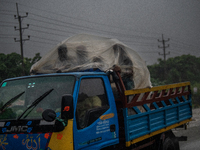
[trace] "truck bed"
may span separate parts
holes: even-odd
[[[180,83],[176,84],[161,86],[136,90],[130,90],[124,91],[124,100],[123,104],[125,107],[123,108],[124,124],[125,136],[126,142],[126,146],[129,147],[130,145],[166,131],[179,126],[188,122],[191,121],[192,115],[192,107],[190,87],[190,82]]]

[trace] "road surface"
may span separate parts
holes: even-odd
[[[187,141],[181,141],[179,142],[180,146],[180,150],[200,150],[200,108],[196,109],[193,109],[193,116],[192,120],[189,124],[188,129],[186,130],[181,129],[173,130],[174,134],[179,137],[183,136],[187,136]]]

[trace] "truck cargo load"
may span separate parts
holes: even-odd
[[[121,42],[115,39],[108,38],[91,35],[85,34],[80,34],[69,38],[61,42],[48,53],[39,61],[33,65],[30,71],[32,74],[49,73],[63,72],[82,71],[90,70],[91,68],[95,70],[98,68],[99,69],[106,72],[116,66],[119,66],[121,70],[121,74],[122,78],[131,78],[134,82],[134,86],[130,88],[134,88],[137,89],[142,88],[151,87],[150,74],[147,68],[145,63],[142,59],[137,53],[137,52],[127,46]]]

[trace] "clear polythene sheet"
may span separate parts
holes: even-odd
[[[60,43],[48,53],[32,66],[30,71],[32,74],[43,73],[69,72],[76,71],[82,71],[90,69],[99,69],[106,72],[107,71],[114,68],[114,66],[120,66],[122,78],[128,78],[134,81],[134,89],[144,88],[151,87],[150,74],[147,68],[145,63],[139,55],[135,51],[116,39],[112,39],[108,38],[91,35],[85,34],[80,34],[69,38]]]

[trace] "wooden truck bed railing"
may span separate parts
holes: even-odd
[[[138,142],[176,127],[191,121],[192,115],[192,107],[190,86],[190,82],[186,82],[182,83],[167,85],[150,88],[141,89],[135,90],[125,90],[121,77],[118,75],[120,81],[117,88],[120,88],[121,93],[120,94],[120,100],[123,106],[121,108],[123,112],[124,125],[126,146],[129,147],[130,145]]]

